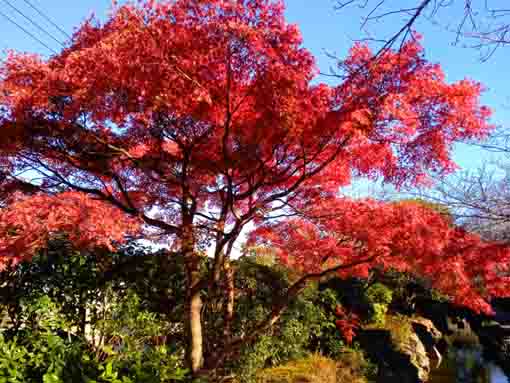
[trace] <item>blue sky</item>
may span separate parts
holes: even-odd
[[[482,100],[494,110],[494,122],[503,125],[510,123],[510,62],[510,48],[499,50],[487,63],[481,63],[476,51],[451,44],[455,37],[443,29],[424,21],[417,25],[418,31],[423,34],[427,58],[432,61],[441,63],[449,81],[453,81],[468,77],[482,82],[488,88]],[[287,0],[287,17],[289,21],[299,25],[303,34],[305,47],[311,50],[316,57],[321,70],[326,72],[333,63],[326,55],[325,51],[334,52],[340,57],[344,57],[353,40],[362,37],[359,27],[361,10],[352,9],[339,12],[333,9],[333,0]],[[85,18],[93,13],[102,18],[106,17],[110,4],[110,0],[76,0],[72,1],[54,0],[28,0],[49,15],[62,29],[70,33]],[[10,7],[9,2],[37,22],[58,39],[65,40],[64,36],[43,19],[23,0],[0,0],[0,10],[23,26],[55,50],[60,48],[53,39],[45,35]],[[0,15],[0,49],[11,49],[48,54],[48,50]],[[479,166],[486,154],[477,149],[461,145],[455,149],[455,158],[463,169],[473,169]],[[398,20],[388,20],[375,26],[372,30],[376,32],[386,34],[398,27]],[[455,19],[455,8],[442,13],[442,20]],[[409,5],[409,0],[391,0],[392,5],[405,4]]]

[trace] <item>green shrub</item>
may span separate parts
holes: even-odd
[[[393,296],[392,290],[383,284],[379,283],[375,283],[369,287],[366,291],[366,296],[369,302],[382,304],[389,305],[392,300],[392,294]]]
[[[340,303],[336,292],[331,289],[319,291],[316,285],[310,284],[298,298],[292,301],[290,305],[276,325],[270,329],[254,343],[244,346],[239,356],[230,361],[229,370],[243,382],[253,382],[257,371],[264,368],[274,367],[280,364],[293,360],[301,359],[314,352],[333,357],[340,352],[343,344],[339,333],[335,325],[335,308]],[[285,295],[291,279],[296,277],[285,268],[280,265],[261,264],[256,257],[243,257],[236,261],[236,288],[240,295],[236,299],[236,315],[233,326],[235,335],[239,336],[253,328],[253,325],[267,317],[271,311],[273,303],[280,298],[279,294]]]
[[[140,309],[140,299],[137,294],[129,289],[125,297],[118,297],[110,303],[112,316],[97,324],[103,328],[104,336],[110,341],[102,350],[107,356],[100,367],[102,381],[114,383],[128,383],[132,382],[157,383],[170,382],[182,380],[186,377],[187,372],[183,367],[182,358],[167,346],[154,344],[160,335],[167,333],[165,323],[158,318],[158,314]]]
[[[87,381],[94,376],[95,369],[86,358],[87,351],[86,344],[73,336],[63,314],[59,312],[58,306],[47,297],[42,297],[32,302],[23,302],[21,313],[26,319],[35,321],[33,326],[21,329],[14,333],[0,334],[0,382],[18,383],[17,382],[51,383]]]
[[[313,320],[314,313],[306,312],[313,309],[312,305],[301,302],[301,307],[305,310],[300,313],[303,317],[294,317],[299,311],[292,311],[284,316],[278,326],[262,336],[256,343],[243,349],[240,357],[236,362],[234,370],[240,381],[245,382],[253,382],[256,372],[260,369],[269,366],[276,366],[293,359],[303,358],[309,353],[308,349],[310,344],[311,334],[314,329],[315,324]]]
[[[372,304],[372,314],[369,320],[373,323],[384,325],[388,308],[388,306],[384,304],[383,304],[376,303]]]
[[[74,334],[75,327],[68,323],[64,314],[59,311],[59,306],[45,295],[36,300],[21,302],[21,310],[19,314],[25,324],[19,329],[10,329],[0,334],[0,383],[73,383],[77,382],[98,383],[135,383],[139,382],[158,383],[182,381],[187,377],[187,371],[182,368],[182,356],[166,346],[155,346],[152,341],[154,337],[164,332],[164,327],[155,314],[140,309],[139,299],[136,294],[131,292],[110,304],[110,316],[100,323],[104,331],[103,336],[107,341],[100,350],[94,350],[86,340]]]
[[[384,325],[386,316],[388,309],[389,304],[392,302],[393,293],[391,289],[384,285],[380,283],[375,283],[366,290],[365,295],[368,302],[370,303],[372,312],[369,321],[376,324]]]

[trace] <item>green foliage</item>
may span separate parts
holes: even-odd
[[[182,357],[167,346],[151,344],[151,338],[163,332],[162,324],[155,315],[139,309],[139,301],[135,293],[131,293],[112,306],[113,318],[98,324],[105,328],[104,334],[113,342],[103,346],[100,355],[92,351],[87,341],[71,333],[73,329],[59,310],[57,305],[47,297],[42,297],[36,301],[23,303],[22,316],[28,319],[24,322],[32,325],[19,330],[8,338],[0,334],[0,382],[22,382],[63,383],[85,382],[94,383],[131,383],[140,382],[157,383],[181,381],[186,378],[187,372],[182,366]],[[30,318],[37,318],[32,323]]]
[[[340,353],[343,345],[340,334],[335,325],[335,310],[340,301],[338,292],[332,289],[318,290],[316,285],[310,285],[299,297],[292,302],[276,326],[261,337],[255,344],[245,347],[231,367],[241,382],[253,382],[258,371],[263,368],[273,367],[289,361],[299,359],[314,352],[319,352],[325,355],[334,357]],[[254,324],[266,317],[269,313],[273,302],[286,292],[291,280],[296,277],[279,265],[269,265],[265,262],[260,264],[255,257],[243,257],[237,262],[236,287],[240,294],[236,301],[236,308],[237,316],[234,325],[237,335],[249,330]]]
[[[377,303],[387,305],[391,304],[393,294],[391,289],[383,284],[379,283],[375,283],[369,287],[366,291],[366,296],[370,303]]]
[[[160,335],[167,333],[166,324],[155,313],[140,309],[140,298],[132,291],[128,291],[126,297],[116,298],[110,303],[112,317],[97,323],[103,328],[104,336],[110,341],[102,350],[108,355],[100,369],[104,370],[100,377],[105,381],[114,383],[135,382],[160,383],[182,380],[186,377],[186,371],[182,365],[182,358],[168,345],[158,344]]]
[[[88,377],[93,375],[94,368],[84,358],[87,352],[86,345],[83,341],[74,338],[70,332],[70,327],[63,314],[59,312],[58,306],[47,297],[42,297],[32,302],[23,302],[21,314],[24,318],[28,318],[27,323],[33,320],[33,326],[24,328],[9,336],[0,334],[0,382],[33,382],[54,383],[87,381]]]
[[[312,340],[320,334],[323,317],[321,309],[313,302],[317,295],[317,291],[312,285],[297,299],[291,304],[276,326],[260,337],[257,342],[242,349],[239,358],[230,366],[241,382],[249,382],[254,381],[256,372],[262,368],[270,366],[276,366],[287,361],[304,357],[309,353]],[[284,268],[259,263],[253,257],[245,257],[239,261],[236,276],[236,286],[241,293],[236,302],[236,311],[238,315],[234,323],[234,329],[239,334],[252,328],[254,324],[262,320],[269,314],[272,304],[279,294],[284,294],[289,284],[289,277]]]
[[[103,278],[113,284],[115,290],[122,291],[128,288],[134,290],[139,297],[141,307],[146,310],[157,313],[170,322],[180,322],[184,314],[185,276],[183,258],[164,251],[153,252],[138,244],[129,244],[118,253],[112,254],[110,267]],[[207,267],[205,263],[208,259],[204,257],[203,269]]]
[[[328,288],[319,291],[316,298],[312,301],[318,312],[318,317],[316,320],[318,327],[313,335],[314,335],[312,342],[313,350],[320,353],[334,358],[338,357],[344,347],[344,343],[342,337],[335,324],[337,317],[335,313],[337,306],[341,305],[341,299],[339,291]]]
[[[132,245],[115,254],[98,251],[94,253],[77,253],[62,239],[56,239],[30,263],[23,263],[0,274],[0,334],[0,382],[31,382],[54,383],[82,382],[95,383],[155,383],[187,381],[190,377],[184,367],[183,306],[185,275],[181,258],[162,252],[152,253],[140,246]],[[370,373],[356,357],[348,353],[334,322],[338,319],[335,312],[350,288],[311,284],[289,306],[278,323],[252,344],[248,344],[230,359],[227,366],[219,374],[233,374],[239,382],[256,382],[258,372],[309,358],[317,353],[341,362],[348,356],[353,359],[350,368],[343,364],[342,371],[351,375]],[[285,297],[288,287],[300,276],[267,257],[250,256],[233,261],[236,288],[235,315],[232,325],[233,336],[238,337],[250,331],[270,313],[274,304]],[[224,296],[208,296],[203,312],[205,330],[208,335],[205,345],[206,353],[221,345],[223,325],[222,307]],[[367,289],[366,298],[372,306],[387,305],[392,293],[381,283]],[[206,257],[202,268],[209,267]],[[205,289],[202,294],[211,294]]]
[[[388,310],[388,306],[383,304],[375,303],[372,306],[372,315],[370,319],[370,322],[384,325],[386,319],[386,315]]]
[[[75,251],[63,236],[58,236],[48,242],[48,247],[36,255],[31,262],[25,262],[10,268],[0,273],[0,310],[8,313],[9,319],[16,328],[23,326],[23,319],[20,315],[22,311],[21,302],[35,301],[42,296],[46,296],[59,303],[59,312],[65,316],[66,320],[83,331],[85,324],[84,313],[89,307],[92,300],[97,296],[101,281],[95,259],[92,255]]]
[[[392,302],[393,294],[392,290],[383,284],[379,283],[375,283],[369,287],[366,291],[365,295],[367,300],[371,305],[372,314],[369,320],[373,323],[377,324],[384,325],[386,316],[388,309],[389,304]]]
[[[166,255],[149,253],[146,249],[136,246],[125,247],[119,255],[98,250],[94,253],[77,253],[63,238],[54,238],[45,250],[40,252],[30,263],[22,263],[0,273],[0,350],[0,382],[58,382],[121,383],[140,382],[157,383],[187,380],[187,372],[183,367],[183,355],[180,334],[182,334],[181,315],[176,322],[172,320],[181,313],[184,279],[181,265]],[[158,277],[158,272],[168,273]]]

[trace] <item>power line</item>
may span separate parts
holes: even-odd
[[[51,24],[65,36],[71,40],[71,36],[64,30],[49,18],[45,13],[40,10],[35,6],[28,0],[23,0],[24,2],[34,10],[42,17]]]
[[[20,29],[35,40],[45,47],[49,50],[56,54],[59,54],[55,50],[42,41],[29,31],[19,24],[14,20],[1,11],[0,10],[0,15],[2,16]]]
[[[64,48],[64,44],[61,41],[56,38],[37,23],[27,16],[21,11],[17,8],[11,3],[7,0],[3,0],[4,2],[5,3],[9,6],[16,12],[23,17],[33,25],[40,31],[42,32],[58,43],[60,45]]]

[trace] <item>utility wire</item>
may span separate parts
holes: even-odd
[[[13,9],[13,10],[24,18],[39,30],[48,36],[56,42],[64,48],[64,44],[50,33],[47,31],[36,22],[26,15],[15,6],[9,1],[7,0],[3,0],[3,2]]]
[[[0,15],[2,16],[20,29],[35,40],[45,47],[49,50],[56,54],[59,54],[55,50],[42,41],[29,31],[12,19],[7,15],[1,11],[0,10]]]
[[[71,40],[71,36],[64,30],[49,18],[45,13],[40,10],[28,0],[23,0],[24,2],[34,10],[42,17],[51,24],[65,36]]]

